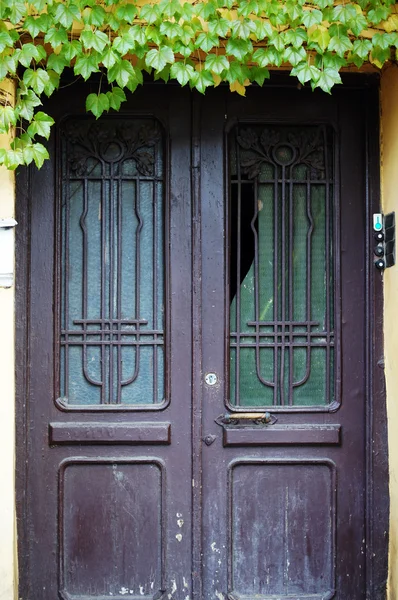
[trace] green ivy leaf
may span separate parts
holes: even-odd
[[[348,37],[343,37],[333,36],[330,40],[328,47],[329,50],[336,52],[340,56],[344,56],[345,53],[351,50],[353,46],[352,43]]]
[[[107,97],[109,101],[109,108],[116,110],[119,110],[122,103],[122,102],[126,101],[126,97],[125,93],[121,88],[117,87],[113,87],[112,90],[107,92]]]
[[[283,54],[279,52],[274,48],[271,47],[266,49],[260,48],[255,51],[253,55],[253,59],[258,63],[260,67],[265,67],[269,65],[273,65],[280,66],[282,62]]]
[[[109,69],[116,64],[117,61],[120,60],[120,55],[111,48],[108,48],[102,56],[101,61],[106,68]]]
[[[50,116],[43,112],[39,110],[34,116],[34,118],[27,130],[28,135],[33,138],[35,135],[39,135],[48,139],[50,135],[51,127],[54,123],[54,120]]]
[[[28,5],[24,2],[16,1],[18,0],[14,0],[11,4],[10,13],[9,11],[9,16],[11,23],[15,25],[21,21],[23,17],[27,15],[27,9]]]
[[[138,12],[136,6],[133,4],[125,4],[117,7],[115,14],[117,19],[132,24]]]
[[[244,61],[244,60],[248,53],[252,52],[253,48],[251,41],[240,39],[232,39],[234,38],[228,40],[226,47],[226,53],[235,57],[240,61]]]
[[[29,121],[33,118],[34,108],[42,104],[40,100],[36,94],[32,90],[28,90],[27,94],[24,94],[23,98],[18,100],[15,109],[18,116]]]
[[[247,17],[252,14],[256,15],[259,14],[260,9],[259,6],[258,2],[255,0],[245,0],[241,2],[240,2],[238,6],[238,11],[237,11],[240,16]]]
[[[248,79],[250,79],[250,69],[246,66],[237,61],[233,61],[230,63],[230,67],[228,71],[226,71],[225,78],[230,84],[237,82],[242,85]]]
[[[285,47],[284,39],[281,35],[274,31],[273,32],[272,36],[270,36],[269,41],[272,46],[279,52],[283,51]]]
[[[154,69],[159,72],[169,63],[170,64],[175,62],[174,54],[171,48],[167,46],[160,46],[159,49],[153,49],[148,52],[145,59],[146,64]]]
[[[82,46],[79,40],[72,40],[71,42],[67,42],[67,43],[63,45],[61,52],[61,53],[65,58],[67,61],[71,61],[73,59],[78,55],[82,54]]]
[[[270,78],[270,74],[268,70],[269,69],[258,67],[251,67],[250,70],[250,79],[251,81],[255,81],[259,86],[263,86],[265,79],[269,79]]]
[[[323,16],[321,11],[317,9],[308,9],[310,10],[305,10],[303,11],[302,22],[305,26],[308,29],[314,25],[317,25],[321,23],[323,19]]]
[[[359,36],[362,32],[368,28],[368,24],[367,19],[363,16],[365,15],[357,15],[356,17],[351,20],[349,25],[351,30],[354,35]]]
[[[48,58],[47,64],[47,68],[53,70],[57,73],[61,74],[65,68],[65,67],[69,65],[69,60],[68,60],[61,54],[51,54]]]
[[[330,35],[326,27],[322,26],[319,26],[313,30],[309,35],[309,41],[316,43],[319,47],[321,51],[325,51],[329,44],[330,40]]]
[[[367,16],[368,16],[369,21],[375,25],[377,25],[382,21],[387,19],[389,15],[389,11],[387,7],[378,5],[378,7],[369,11]]]
[[[336,54],[329,52],[327,52],[322,55],[317,55],[315,58],[315,65],[321,69],[326,68],[330,68],[335,70],[339,70],[343,66],[347,65],[347,60],[343,57],[341,57]]]
[[[95,6],[85,8],[82,14],[83,22],[87,24],[99,27],[103,26],[106,20],[107,14],[103,7],[99,5],[93,5]]]
[[[4,106],[0,105],[0,134],[4,134],[8,133],[10,127],[16,125],[17,120],[17,116],[14,110],[11,106]]]
[[[24,72],[23,80],[27,87],[31,87],[39,96],[43,92],[46,85],[48,83],[49,77],[48,72],[40,68],[36,70],[28,69]]]
[[[49,43],[53,48],[57,48],[59,46],[63,44],[68,44],[68,36],[66,30],[62,27],[51,27],[47,32],[44,39],[45,43]]]
[[[110,102],[108,97],[106,93],[102,93],[96,94],[92,93],[87,96],[86,102],[86,110],[92,112],[97,119],[101,116],[104,111],[108,111],[110,107]]]
[[[159,8],[162,15],[169,18],[174,16],[180,12],[181,8],[181,6],[178,0],[162,0],[159,4]]]
[[[33,160],[38,168],[41,168],[45,160],[49,158],[49,155],[47,150],[42,144],[38,143],[33,144],[28,146],[23,150],[23,155],[25,163],[28,164]]]
[[[213,72],[219,75],[225,70],[228,70],[230,66],[229,62],[225,55],[210,54],[206,57],[205,64],[205,69]]]
[[[181,36],[183,31],[181,26],[177,23],[173,22],[167,20],[162,23],[161,24],[159,30],[161,34],[166,36],[171,40],[173,40]]]
[[[194,77],[195,72],[193,68],[190,64],[186,64],[182,62],[175,62],[171,67],[170,71],[170,75],[180,83],[180,85],[184,86],[191,81]]]
[[[258,41],[262,41],[272,36],[273,34],[273,29],[269,21],[267,21],[262,19],[261,20],[257,20],[255,21],[256,27],[256,29],[255,33]]]
[[[109,38],[107,34],[99,30],[93,31],[90,27],[90,29],[82,31],[80,36],[84,46],[87,50],[92,48],[101,53],[104,49],[110,42]]]
[[[287,44],[291,44],[295,48],[299,48],[306,42],[308,38],[307,33],[303,28],[298,28],[294,29],[289,29],[283,33],[284,43]]]
[[[57,4],[57,7],[55,13],[55,20],[60,23],[66,28],[70,28],[74,20],[80,20],[81,14],[77,6],[72,3],[67,4],[62,2]]]
[[[29,67],[33,59],[34,60],[38,60],[40,56],[40,51],[39,53],[38,47],[31,43],[27,43],[23,45],[19,55],[19,61],[24,67]]]
[[[122,88],[128,86],[130,79],[136,79],[136,72],[134,68],[129,61],[125,60],[121,60],[116,63],[113,67],[108,70],[108,80],[111,84],[114,81],[116,81],[119,87]]]
[[[313,87],[320,87],[324,92],[330,93],[332,87],[336,84],[341,83],[341,79],[340,75],[338,71],[331,68],[327,68],[320,73],[319,79],[315,82]]]
[[[344,24],[349,24],[351,20],[355,19],[357,17],[357,13],[355,8],[353,4],[349,3],[345,4],[340,4],[334,7],[332,14],[334,20],[339,21]]]
[[[321,72],[318,68],[305,62],[306,63],[301,63],[291,70],[291,74],[297,77],[300,82],[304,85],[306,82],[311,81],[318,82]]]
[[[192,86],[196,88],[201,94],[205,93],[206,88],[214,85],[214,81],[212,76],[210,72],[205,70],[199,72],[195,70],[191,80]]]
[[[74,73],[77,75],[81,75],[86,81],[92,73],[99,71],[99,56],[95,53],[91,53],[89,54],[85,54],[77,57],[74,67]]]
[[[12,149],[7,151],[5,156],[4,163],[7,168],[11,170],[15,170],[18,166],[24,164],[25,160],[22,149],[13,150]]]
[[[128,32],[131,37],[137,44],[137,46],[142,46],[144,47],[146,43],[146,38],[144,29],[139,26],[133,26],[128,29]]]
[[[133,38],[128,34],[130,33],[126,33],[121,36],[116,37],[113,42],[113,47],[120,55],[124,55],[135,48],[135,42]]]
[[[372,42],[369,40],[364,39],[362,40],[355,40],[353,44],[353,52],[357,55],[362,59],[364,60],[368,58],[369,53],[372,49]]]
[[[48,68],[47,72],[49,76],[49,79],[44,89],[44,93],[49,97],[56,90],[54,89],[58,89],[60,80],[60,75],[54,71]]]
[[[140,18],[150,24],[154,23],[161,19],[161,12],[159,8],[158,4],[147,4],[142,6],[140,12]]]
[[[202,33],[198,35],[195,44],[195,48],[199,48],[205,52],[210,52],[213,47],[219,47],[219,40],[218,36],[207,33]]]
[[[283,59],[288,62],[293,66],[295,66],[301,62],[303,60],[305,60],[306,56],[306,52],[304,48],[295,48],[290,46],[284,50]]]
[[[2,51],[7,47],[13,47],[14,43],[12,38],[8,32],[9,31],[0,31],[0,52],[4,52]]]
[[[257,28],[256,23],[250,20],[235,20],[231,22],[231,28],[233,36],[245,40],[249,39],[251,33],[256,32]]]
[[[9,55],[0,56],[0,81],[4,79],[8,73],[12,75],[16,73],[18,65],[18,54],[14,53]]]

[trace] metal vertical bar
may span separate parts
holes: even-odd
[[[116,316],[117,320],[118,342],[117,351],[117,391],[116,404],[122,404],[122,382],[123,378],[122,367],[122,347],[120,343],[122,339],[122,279],[123,275],[122,262],[122,243],[123,235],[122,228],[123,224],[122,217],[122,194],[121,189],[122,183],[120,178],[116,178],[111,181],[111,186],[114,182],[117,190],[116,197],[117,223],[117,306],[117,312]],[[112,173],[113,171],[113,164],[112,166]]]
[[[241,330],[240,326],[241,318],[241,310],[240,306],[241,296],[241,178],[240,155],[239,144],[235,141],[237,164],[238,190],[237,207],[237,243],[236,284],[236,343],[235,366],[235,405],[240,405],[240,344]],[[238,129],[236,129],[236,135],[238,135]]]
[[[138,172],[136,182],[135,207],[135,212],[138,223],[136,231],[136,266],[136,290],[135,303],[136,305],[135,310],[136,314],[135,317],[137,321],[136,330],[136,360],[134,376],[134,380],[137,378],[139,370],[140,352],[140,326],[139,322],[140,318],[140,292],[141,260],[141,252],[140,243],[141,233],[143,226],[143,221],[140,212],[140,176]]]
[[[255,350],[256,372],[258,379],[264,386],[273,387],[275,386],[274,382],[266,380],[261,374],[260,347],[260,341],[261,337],[260,333],[260,292],[259,269],[259,248],[258,233],[255,226],[255,223],[258,218],[259,212],[258,187],[258,179],[254,178],[254,191],[253,198],[254,206],[253,217],[251,221],[251,228],[253,233],[254,243],[254,299],[255,317],[254,321],[255,329]]]
[[[285,331],[286,309],[286,276],[285,272],[286,262],[286,211],[286,201],[285,178],[285,168],[283,164],[281,167],[282,172],[281,177],[282,184],[281,193],[281,264],[282,268],[281,273],[281,317],[280,321],[281,325],[280,361],[280,372],[279,376],[280,388],[280,401],[281,405],[285,405],[284,374],[285,344]]]
[[[278,405],[278,357],[279,353],[278,344],[278,324],[279,317],[278,313],[279,309],[278,274],[279,264],[279,220],[278,212],[279,208],[278,197],[278,167],[274,162],[274,192],[273,196],[274,206],[274,259],[273,263],[274,275],[273,289],[274,307],[274,322],[273,326],[274,332],[274,361],[273,370],[274,392],[273,404]]]
[[[327,140],[325,127],[323,127],[322,131],[324,146],[324,159],[326,184],[325,205],[325,249],[326,293],[325,327],[326,331],[326,394],[325,403],[329,405],[330,399],[330,282],[330,264],[332,247],[330,249],[330,205],[329,182],[329,171],[327,145]]]
[[[114,229],[115,225],[114,220],[114,204],[112,179],[113,165],[111,162],[110,166],[111,172],[111,176],[108,183],[109,187],[109,402],[114,404],[114,341],[113,337],[114,327],[114,263]]]
[[[293,405],[293,325],[293,275],[293,252],[294,248],[293,215],[293,182],[292,165],[289,168],[290,173],[289,182],[289,231],[288,254],[288,304],[289,334],[289,374],[288,397],[288,404]]]
[[[106,347],[104,343],[105,339],[104,335],[105,323],[104,325],[105,315],[105,304],[106,266],[106,204],[104,194],[104,182],[102,177],[101,179],[101,193],[100,197],[101,207],[101,319],[100,317],[101,325],[101,364],[100,368],[101,374],[101,403],[103,404],[107,403],[106,395],[106,366],[105,362],[106,354]],[[102,165],[102,171],[103,169],[103,163]]]
[[[65,331],[64,362],[64,387],[65,385],[64,393],[66,398],[68,398],[69,392],[69,337],[67,331],[70,329],[69,324],[69,232],[70,210],[70,181],[68,177],[66,198],[65,199],[65,229],[64,233],[65,237],[64,244],[65,242],[65,262],[64,279],[63,281],[65,297],[64,312],[64,317],[65,321],[64,326]]]
[[[153,350],[153,403],[158,404],[158,354],[156,341],[158,337],[157,333],[158,329],[158,301],[157,296],[158,292],[157,277],[157,264],[158,242],[157,238],[158,232],[158,225],[157,220],[158,216],[157,205],[157,198],[156,193],[157,187],[156,178],[154,177],[152,184],[153,223],[153,319],[152,328],[155,332],[153,336],[154,341]],[[154,166],[155,171],[154,175],[156,175],[157,163],[157,146],[155,146],[154,151],[155,155]]]

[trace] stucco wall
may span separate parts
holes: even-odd
[[[398,321],[397,317],[398,295],[398,265],[393,268],[387,269],[384,275],[384,322],[389,325],[385,329],[385,370],[387,390],[387,406],[389,430],[390,497],[390,545],[389,568],[388,595],[389,600],[398,600],[398,434]],[[383,211],[387,213],[395,210],[398,218],[398,66],[392,65],[383,72],[381,90],[382,174],[382,193]]]
[[[14,596],[15,568],[15,522],[14,499],[14,449],[15,443],[14,428],[14,415],[15,409],[14,394],[14,288],[0,289],[0,458],[0,600],[12,600]],[[14,174],[0,167],[0,218],[10,217],[14,215]],[[4,136],[0,136],[0,146],[6,142]]]

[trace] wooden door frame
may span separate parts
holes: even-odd
[[[379,75],[349,74],[343,77],[343,87],[335,89],[334,94],[344,94],[345,89],[361,88],[366,106],[366,145],[365,150],[366,196],[365,200],[366,270],[365,276],[366,330],[366,479],[366,600],[383,600],[386,596],[386,584],[388,572],[388,535],[389,515],[386,393],[384,373],[383,307],[383,278],[374,266],[372,220],[372,214],[380,211],[379,83]],[[26,518],[26,467],[29,456],[27,444],[29,428],[29,407],[26,401],[29,393],[29,373],[30,353],[29,340],[30,312],[30,288],[35,285],[30,266],[30,224],[31,214],[30,201],[33,189],[32,166],[18,170],[16,181],[16,218],[19,223],[16,234],[16,353],[16,498],[18,529],[18,558],[19,572],[27,573],[28,561],[23,549],[28,548],[29,525]],[[193,446],[196,447],[201,438],[201,364],[202,342],[200,317],[201,307],[201,258],[200,251],[201,233],[200,210],[200,125],[201,97],[195,91],[192,95],[192,171],[191,178],[193,237],[193,303],[192,322],[193,344],[193,418],[192,422]],[[199,485],[193,492],[197,509],[193,516],[193,600],[201,600],[200,565],[201,490]],[[271,81],[263,87],[296,88],[296,83],[284,74],[274,73]],[[194,456],[195,469],[200,469],[200,456]],[[47,185],[53,185],[53,181],[47,181]]]

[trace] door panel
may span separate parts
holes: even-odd
[[[361,91],[350,88],[329,96],[291,87],[250,88],[243,100],[220,86],[203,96],[171,86],[147,85],[133,94],[125,111],[93,121],[82,110],[88,87],[75,85],[73,95],[67,87],[45,108],[58,122],[49,147],[52,160],[26,177],[28,193],[20,198],[29,247],[23,267],[28,269],[23,318],[27,381],[21,399],[25,416],[26,470],[20,489],[20,597],[24,600],[98,600],[142,597],[155,600],[363,600],[383,600],[385,588],[368,588],[371,541],[366,513],[370,514],[369,403],[371,399],[369,279],[367,230],[366,113]],[[373,577],[382,582],[384,563]]]
[[[48,108],[58,123],[57,135],[52,138],[50,150],[53,160],[32,175],[31,227],[29,330],[30,346],[28,409],[27,511],[28,535],[26,541],[27,567],[21,574],[21,595],[27,599],[94,599],[135,597],[160,598],[176,587],[190,595],[191,553],[191,441],[189,427],[191,416],[191,256],[190,155],[187,149],[190,127],[189,93],[165,92],[160,109],[155,89],[136,95],[131,112],[96,122],[81,114],[86,90],[80,87],[67,103],[63,93]]]
[[[365,598],[364,518],[365,500],[365,327],[364,278],[365,267],[364,204],[364,114],[348,107],[358,101],[357,91],[331,98],[301,91],[268,90],[266,95],[253,88],[244,101],[219,91],[219,109],[214,98],[203,100],[202,154],[203,372],[216,374],[217,384],[203,386],[203,434],[216,436],[215,442],[203,450],[204,598],[218,597],[291,599]],[[240,368],[236,369],[238,340],[241,344]],[[225,173],[216,167],[225,164]],[[238,261],[231,253],[240,253]]]

